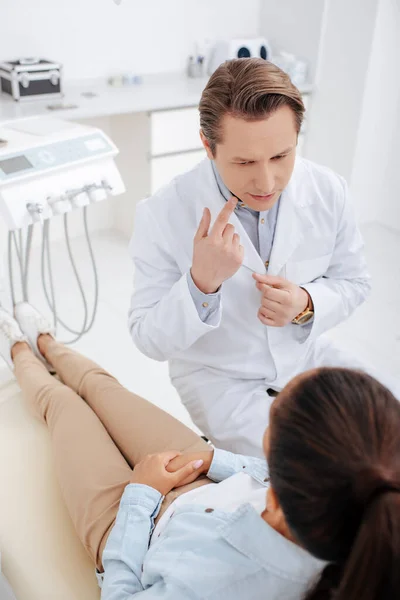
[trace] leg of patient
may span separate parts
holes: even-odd
[[[82,397],[97,415],[128,462],[132,467],[148,454],[171,450],[196,452],[210,449],[209,445],[191,429],[158,407],[124,388],[109,374],[94,362],[56,341],[50,336],[40,336],[38,345],[41,351],[56,370],[62,381]]]
[[[34,355],[27,343],[16,343],[12,350],[16,376],[25,398],[31,410],[38,418],[47,423],[51,437],[56,471],[65,501],[78,535],[97,567],[102,570],[101,555],[110,530],[114,523],[123,491],[130,479],[132,471],[114,443],[99,419],[87,404],[72,390],[51,376],[44,365]]]

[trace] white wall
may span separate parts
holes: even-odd
[[[312,104],[312,117],[309,123],[305,151],[306,157],[329,166],[344,176],[348,181],[351,177],[357,144],[357,139],[365,92],[379,0],[327,0],[316,78],[316,89]]]
[[[397,121],[394,125],[393,130],[393,137],[389,152],[389,162],[385,174],[382,190],[378,197],[371,198],[371,202],[375,205],[379,204],[377,220],[390,228],[400,232],[400,170],[399,166],[400,148],[400,101],[398,105]]]
[[[310,159],[329,166],[344,176],[349,182],[359,222],[378,221],[385,225],[400,230],[400,171],[399,167],[400,143],[400,0],[276,0],[261,2],[261,31],[269,38],[274,50],[284,49],[310,60],[311,78],[315,85],[311,103],[307,134],[303,154]]]
[[[310,68],[310,81],[314,80],[316,70],[320,40],[325,9],[326,0],[263,0],[261,4],[261,32],[266,36],[270,43],[274,53],[284,50],[308,61]]]
[[[400,230],[400,171],[399,167],[400,145],[400,4],[395,0],[380,0],[365,91],[350,189],[355,199],[357,211],[362,221],[379,221],[383,224]]]
[[[119,7],[111,0],[0,0],[0,60],[24,56],[40,56],[60,61],[65,65],[66,79],[97,77],[120,72],[151,73],[183,70],[187,57],[194,52],[194,42],[208,38],[240,36],[256,36],[259,32],[259,19],[262,0],[140,0],[123,0]]]

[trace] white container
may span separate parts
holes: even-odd
[[[262,37],[256,38],[240,38],[228,40],[221,40],[217,42],[211,52],[208,68],[208,71],[210,75],[225,61],[237,58],[245,58],[258,57],[267,60],[271,59],[272,53],[269,45],[266,39]]]

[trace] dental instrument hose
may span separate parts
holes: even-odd
[[[97,314],[99,295],[99,285],[98,272],[88,226],[87,207],[83,208],[83,220],[85,236],[91,262],[94,280],[94,296],[92,308],[89,312],[88,302],[82,281],[72,251],[68,225],[68,215],[64,214],[64,234],[67,251],[84,309],[84,316],[82,326],[78,329],[71,327],[59,316],[54,282],[50,245],[50,220],[45,220],[43,224],[41,251],[41,276],[43,289],[46,300],[53,316],[54,330],[60,325],[75,337],[63,343],[71,344],[77,341],[92,328]],[[10,231],[8,235],[8,263],[9,281],[12,304],[16,306],[17,298],[13,256],[15,254],[19,273],[22,297],[23,301],[29,302],[28,282],[34,225],[29,225],[24,246],[23,232]]]
[[[86,333],[92,328],[95,320],[98,308],[99,286],[97,268],[92,245],[88,228],[87,213],[87,208],[84,206],[83,215],[84,231],[94,275],[94,300],[90,320],[89,319],[88,303],[82,283],[71,248],[68,226],[68,214],[64,214],[64,235],[68,254],[80,295],[82,299],[84,310],[84,317],[82,326],[78,330],[65,323],[58,314],[56,300],[53,272],[51,260],[50,241],[50,225],[49,221],[45,221],[43,228],[42,242],[41,265],[42,283],[47,303],[53,314],[54,328],[56,329],[59,323],[66,330],[74,335],[74,338],[63,343],[70,344],[77,342]],[[46,266],[47,268],[47,275],[50,289],[49,291],[46,279]]]
[[[22,294],[24,302],[28,300],[28,277],[29,265],[33,233],[33,225],[30,225],[27,234],[25,252],[24,249],[22,230],[19,231],[18,239],[15,231],[10,231],[8,235],[8,264],[10,287],[12,302],[14,307],[16,300],[16,296],[14,282],[13,266],[12,261],[13,248],[15,250],[19,266]]]

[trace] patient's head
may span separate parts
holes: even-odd
[[[345,600],[387,600],[400,597],[400,404],[386,388],[368,375],[350,370],[325,368],[304,374],[293,380],[277,398],[271,410],[271,422],[265,443],[269,462],[272,500],[277,510],[281,509],[289,532],[297,542],[315,556],[329,562],[318,585],[308,596],[308,600],[326,599]]]

